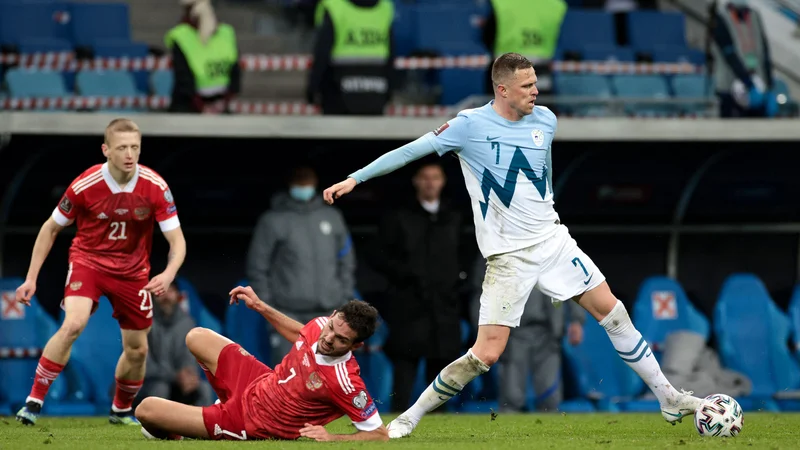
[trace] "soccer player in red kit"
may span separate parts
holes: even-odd
[[[30,426],[36,422],[49,387],[63,369],[69,358],[72,345],[85,327],[101,296],[105,295],[110,301],[121,330],[123,350],[115,371],[116,388],[109,420],[113,424],[139,424],[132,411],[132,403],[144,380],[147,351],[147,336],[152,323],[152,294],[161,295],[170,286],[185,258],[186,246],[172,195],[165,181],[151,169],[138,164],[141,148],[141,133],[136,124],[128,119],[116,119],[106,127],[102,151],[108,162],[90,168],[72,182],[56,208],[42,227],[35,242],[26,281],[16,290],[16,300],[28,305],[35,292],[38,275],[58,233],[74,221],[78,227],[69,252],[69,265],[62,307],[65,311],[65,318],[59,330],[48,340],[36,370],[32,389],[24,407],[16,415],[17,420]],[[151,247],[154,221],[158,223],[170,247],[167,267],[162,273],[149,280]]]
[[[222,402],[206,407],[191,406],[155,397],[146,397],[136,409],[136,415],[142,424],[142,433],[149,438],[172,439],[190,438],[240,440],[313,438],[318,441],[349,440],[388,440],[388,433],[360,375],[360,369],[352,352],[374,333],[377,323],[378,312],[366,302],[351,301],[328,317],[319,317],[304,325],[284,315],[261,301],[250,287],[239,287],[231,291],[231,303],[242,301],[269,321],[278,333],[294,344],[281,363],[272,369],[257,360],[238,344],[208,329],[196,328],[189,332],[186,339],[187,346],[197,359]],[[358,431],[351,434],[330,434],[323,426],[346,414]]]

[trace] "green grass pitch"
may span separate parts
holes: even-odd
[[[105,418],[51,418],[43,416],[35,427],[24,427],[9,417],[0,417],[0,449],[78,449],[82,450],[107,449],[154,449],[163,448],[210,449],[239,447],[281,449],[315,448],[332,449],[388,448],[399,449],[564,449],[577,450],[598,448],[603,449],[724,448],[791,449],[800,447],[800,414],[778,414],[746,412],[742,434],[736,438],[700,438],[689,418],[674,427],[663,421],[659,414],[607,414],[497,415],[494,419],[488,414],[477,415],[435,414],[426,417],[411,437],[385,443],[365,442],[316,443],[312,441],[220,442],[185,440],[180,442],[150,441],[143,438],[138,427],[111,426]],[[349,433],[354,430],[347,420],[341,419],[327,426],[330,432]],[[384,416],[385,423],[392,417]]]

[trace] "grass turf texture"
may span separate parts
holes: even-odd
[[[178,448],[205,449],[250,447],[282,449],[311,448],[338,449],[380,448],[435,449],[575,449],[598,448],[605,449],[628,448],[732,448],[787,449],[800,447],[800,414],[745,413],[743,432],[736,438],[701,438],[688,417],[674,427],[663,421],[658,413],[647,414],[615,414],[497,415],[493,420],[490,414],[470,415],[436,414],[426,417],[411,437],[387,442],[347,442],[319,443],[308,440],[259,442],[220,442],[185,440],[180,442],[148,441],[141,435],[139,427],[109,425],[106,418],[57,418],[41,417],[37,426],[24,427],[11,417],[0,417],[0,449],[133,449]],[[328,430],[335,433],[350,433],[355,429],[345,418],[328,425]],[[385,422],[394,417],[384,416]]]

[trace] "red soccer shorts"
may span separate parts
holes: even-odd
[[[246,389],[252,381],[265,374],[272,372],[273,370],[245,351],[240,345],[233,343],[223,348],[218,358],[215,376],[219,384],[227,387],[226,395],[228,399],[226,402],[203,408],[203,418],[206,429],[211,439],[218,440],[246,440],[253,437],[247,436],[243,414],[242,398]]]
[[[77,296],[90,298],[95,302],[92,313],[97,309],[99,298],[104,295],[109,299],[114,311],[113,316],[118,322],[121,329],[140,330],[147,329],[152,325],[153,305],[151,294],[142,288],[148,284],[148,279],[136,280],[123,279],[77,264],[79,263],[70,262],[64,293],[64,297]]]

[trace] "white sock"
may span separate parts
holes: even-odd
[[[661,370],[660,366],[640,332],[634,327],[622,302],[618,300],[611,312],[599,323],[606,331],[614,347],[622,358],[642,379],[656,396],[661,404],[671,403],[679,393],[668,381]]]
[[[117,413],[124,413],[132,411],[132,407],[131,407],[124,409],[117,408],[116,406],[112,404],[111,408],[112,412]]]
[[[468,350],[467,353],[444,368],[437,377],[425,390],[417,401],[403,415],[415,424],[419,422],[423,415],[437,408],[459,393],[471,381],[478,376],[488,371],[489,367]]]

